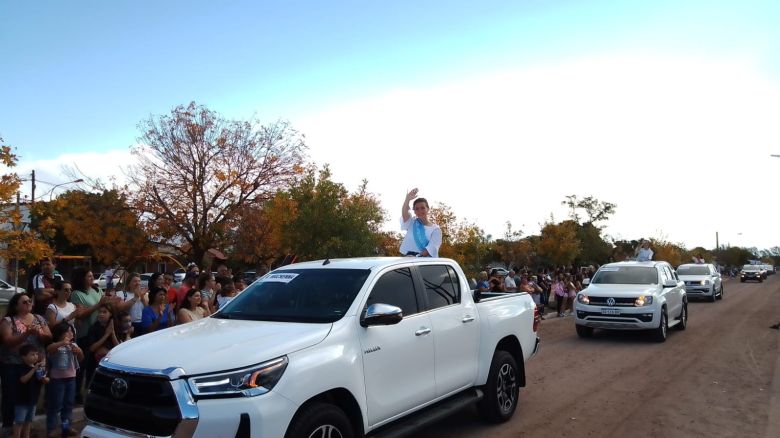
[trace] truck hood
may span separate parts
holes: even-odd
[[[618,297],[636,297],[640,295],[656,295],[659,289],[658,285],[629,285],[607,284],[591,284],[584,290],[581,292],[591,296]]]
[[[158,370],[174,367],[181,367],[187,375],[191,375],[239,368],[256,364],[306,348],[321,342],[330,332],[332,324],[319,324],[233,320],[210,318],[204,319],[144,335],[121,344],[110,351],[106,360],[113,364],[129,367]]]

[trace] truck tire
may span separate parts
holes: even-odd
[[[662,308],[660,320],[658,328],[653,329],[653,338],[658,342],[665,342],[668,332],[668,322],[665,308]]]
[[[716,293],[713,289],[712,295],[709,297],[708,298],[709,301],[713,303],[717,300]]]
[[[578,336],[582,338],[588,338],[592,337],[594,328],[580,325],[575,325]]]
[[[684,302],[681,311],[677,325],[675,327],[676,329],[681,331],[686,329],[688,320],[687,302]]]
[[[720,291],[720,292],[717,299],[722,300],[724,296],[724,289],[722,285],[721,284]]]
[[[286,434],[286,438],[354,438],[354,432],[349,419],[341,409],[333,404],[317,402],[305,407],[296,414]]]
[[[499,349],[493,356],[487,382],[484,388],[485,396],[478,404],[478,409],[481,415],[485,420],[496,423],[505,422],[511,418],[517,406],[519,393],[518,368],[516,361],[510,353]]]

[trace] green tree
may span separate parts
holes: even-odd
[[[569,195],[561,204],[569,207],[570,211],[570,218],[579,224],[581,220],[577,210],[584,210],[588,218],[585,222],[593,224],[595,227],[597,222],[606,221],[615,212],[616,205],[608,202],[604,202],[590,196],[581,199],[576,195]]]
[[[158,241],[174,247],[198,260],[202,260],[210,248],[225,248],[230,246],[235,223],[241,221],[241,214],[253,211],[244,207],[251,205],[259,207],[280,189],[284,189],[301,173],[305,147],[304,138],[286,122],[263,124],[255,120],[243,121],[225,119],[215,112],[194,103],[174,108],[170,114],[150,118],[138,125],[142,132],[137,146],[130,149],[140,162],[129,174],[132,205],[141,213],[142,223],[148,234]]]
[[[126,266],[131,265],[136,261],[156,254],[155,249],[141,225],[137,212],[130,206],[126,195],[118,190],[112,189],[96,193],[74,190],[64,193],[51,202],[39,203],[40,208],[35,215],[42,220],[42,224],[48,224],[56,230],[55,234],[50,236],[50,241],[60,253],[71,254],[91,254],[96,261],[105,264],[118,262]]]
[[[332,182],[330,170],[327,165],[318,171],[312,167],[289,190],[280,192],[267,203],[266,210],[273,229],[272,241],[283,251],[297,254],[299,260],[310,260],[326,258],[372,256],[377,255],[384,244],[385,234],[380,231],[380,226],[384,219],[384,213],[374,195],[367,191],[367,181],[363,181],[357,192],[351,193],[340,183]]]
[[[538,245],[538,255],[551,264],[562,266],[572,264],[576,258],[580,255],[581,249],[581,243],[577,236],[577,223],[571,220],[564,221],[556,224],[552,218],[542,227],[540,239]]]
[[[613,251],[613,246],[602,237],[602,230],[591,223],[593,222],[588,222],[576,226],[577,239],[581,242],[581,251],[577,259],[580,265],[599,264],[605,263],[609,261]]]

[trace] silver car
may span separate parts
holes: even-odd
[[[724,289],[721,275],[716,267],[712,264],[685,264],[678,266],[677,271],[679,278],[685,282],[685,288],[688,296],[694,298],[705,298],[712,302],[723,298]]]
[[[7,305],[11,298],[15,295],[19,293],[26,293],[25,289],[20,287],[16,287],[0,279],[0,305]]]

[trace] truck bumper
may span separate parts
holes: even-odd
[[[222,399],[198,400],[197,405],[198,415],[196,428],[191,436],[195,438],[236,437],[283,437],[288,426],[298,406],[289,400],[272,392],[260,396]],[[82,433],[83,438],[100,438],[143,437],[147,436],[131,431],[118,429],[88,420],[88,424]]]
[[[576,317],[575,324],[592,328],[626,330],[647,330],[656,328],[660,322],[660,314],[659,310],[651,308],[617,307],[607,309],[612,314],[606,314],[601,306],[576,305],[575,310]]]

